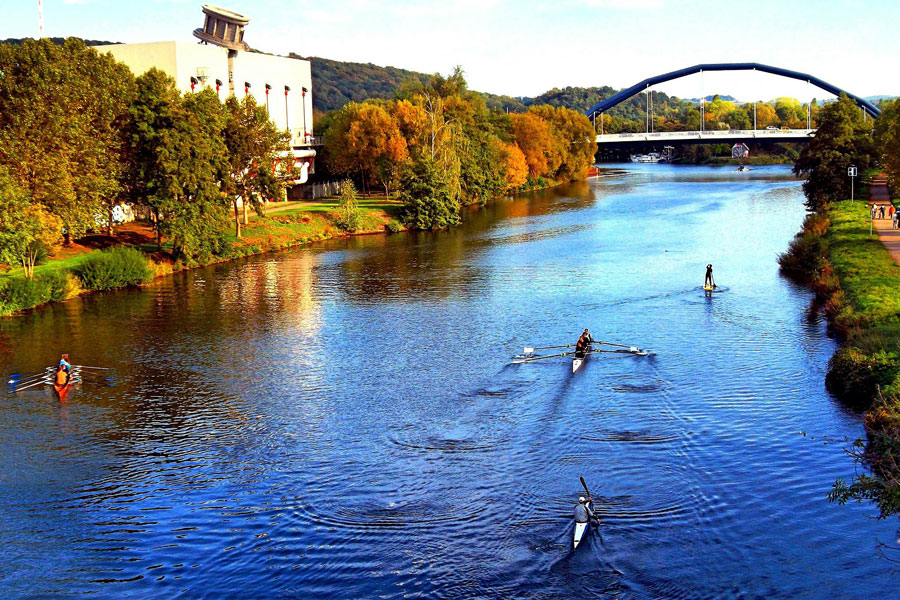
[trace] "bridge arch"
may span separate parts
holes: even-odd
[[[844,93],[869,115],[874,118],[878,117],[881,113],[880,109],[870,102],[813,76],[799,72],[757,63],[710,63],[701,64],[648,78],[592,106],[585,114],[590,117],[596,113],[602,113],[656,84],[680,78],[704,71],[732,71],[755,70],[808,82],[836,96]]]

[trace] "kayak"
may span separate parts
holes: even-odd
[[[573,540],[573,549],[577,549],[577,548],[585,534],[588,530],[590,522],[580,523],[576,522],[575,525]]]

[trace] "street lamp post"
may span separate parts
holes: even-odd
[[[285,106],[286,129],[290,134],[289,122],[288,103],[288,94],[291,88],[287,85],[284,86]]]
[[[308,140],[306,117],[305,104],[305,96],[308,91],[307,87],[302,87],[302,97],[303,119],[304,142],[305,144]]]
[[[272,88],[271,84],[266,83],[265,86],[266,106],[267,114],[269,114],[269,93]]]

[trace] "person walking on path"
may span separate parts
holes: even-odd
[[[878,221],[873,221],[873,229],[896,263],[900,265],[900,218],[895,208],[894,217],[890,222]],[[872,179],[869,190],[869,201],[874,205],[891,206],[890,196],[887,187],[887,177],[883,174],[879,174]]]
[[[885,217],[885,205],[883,204],[879,206],[880,215],[879,219],[884,219]]]
[[[872,221],[873,220],[875,220],[877,210],[877,206],[876,204],[872,204],[870,208],[870,213]]]

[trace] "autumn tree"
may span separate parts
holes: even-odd
[[[374,182],[383,185],[387,195],[400,167],[408,157],[407,144],[396,123],[388,112],[382,107],[372,103],[358,104],[351,102],[344,106],[333,119],[326,134],[326,143],[331,168],[336,172],[358,174],[364,186]]]
[[[756,118],[757,128],[761,128],[763,129],[769,126],[778,125],[779,123],[779,118],[773,106],[764,102],[758,102],[756,105]]]
[[[553,142],[548,124],[536,114],[531,111],[526,113],[511,115],[516,143],[524,155],[530,177],[536,179],[548,173],[550,166],[547,155],[545,151],[552,146]]]
[[[520,187],[526,183],[528,176],[528,166],[524,154],[516,143],[510,144],[502,143],[502,158],[504,162],[506,175],[505,186],[505,190],[511,190]]]
[[[553,141],[552,153],[548,154],[548,168],[552,177],[562,180],[583,179],[592,163],[597,149],[596,141],[590,121],[582,114],[564,107],[552,107],[546,106],[532,107],[529,112],[539,116],[548,124]]]

